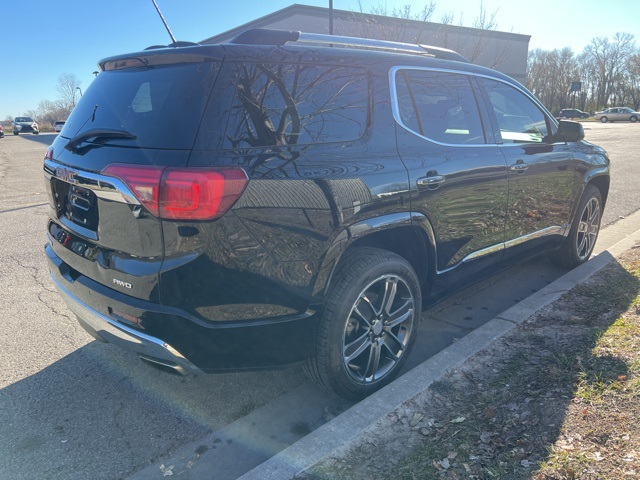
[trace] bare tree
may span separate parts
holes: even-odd
[[[608,38],[600,37],[594,38],[586,48],[581,59],[586,65],[586,69],[592,73],[595,86],[596,103],[598,107],[608,106],[611,100],[622,101],[617,93],[619,83],[623,82],[625,69],[631,56],[636,52],[634,35],[626,33],[616,33],[610,42]]]
[[[452,30],[454,15],[453,11],[442,15],[440,23],[430,22],[436,11],[436,2],[432,0],[418,12],[413,11],[411,5],[406,5],[401,8],[388,9],[386,5],[371,6],[366,14],[360,1],[359,12],[355,14],[359,24],[355,27],[361,30],[354,35],[372,38],[420,44],[421,43],[452,49],[463,55],[472,62],[476,62],[486,52],[489,41],[489,36],[483,33],[497,28],[497,21],[498,9],[491,13],[487,11],[481,0],[478,16],[473,19],[472,25],[479,33],[471,37],[468,32],[464,34],[459,33]],[[491,61],[484,58],[484,65],[494,68],[498,67],[504,62],[506,51],[506,45],[501,52],[496,52]],[[406,20],[417,22],[413,25],[408,26]],[[462,27],[464,22],[461,14],[459,23]]]
[[[575,105],[576,98],[570,91],[572,82],[580,79],[578,60],[570,48],[566,47],[564,49],[548,51],[537,49],[530,51],[527,67],[527,87],[552,111]]]
[[[69,115],[71,110],[67,107],[63,105],[61,101],[41,100],[38,105],[38,121],[44,126],[53,126],[57,120],[65,120]]]
[[[81,85],[80,80],[72,73],[64,73],[58,77],[56,89],[59,95],[58,99],[62,106],[71,110],[75,106],[77,93],[75,92]]]
[[[630,56],[627,65],[627,82],[630,86],[630,95],[633,106],[636,110],[640,107],[640,52],[638,52]]]

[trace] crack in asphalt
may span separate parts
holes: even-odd
[[[0,214],[7,213],[9,213],[22,210],[36,208],[44,206],[49,205],[48,201],[43,203],[35,204],[31,205],[4,210],[0,210]]]

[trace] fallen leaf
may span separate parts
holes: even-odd
[[[451,420],[450,423],[461,423],[465,421],[467,419],[463,416],[461,416]]]
[[[164,463],[160,465],[160,470],[162,473],[163,477],[172,476],[173,476],[173,470],[174,466],[165,467]]]
[[[414,413],[412,418],[409,423],[410,427],[414,427],[423,419],[425,415],[421,413]]]
[[[492,407],[486,407],[483,411],[483,415],[487,418],[494,418],[497,412],[496,408]]]

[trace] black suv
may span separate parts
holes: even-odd
[[[558,114],[558,118],[569,118],[573,119],[574,118],[585,119],[591,117],[590,113],[586,112],[576,109],[561,109]]]
[[[515,261],[546,251],[568,268],[586,262],[594,248],[609,187],[609,163],[605,150],[584,141],[581,124],[557,121],[524,87],[502,73],[470,64],[455,52],[423,46],[291,32],[247,31],[228,44],[173,46],[109,58],[100,62],[100,72],[45,155],[44,170],[51,206],[46,249],[53,281],[80,322],[94,336],[132,350],[149,364],[177,371],[201,370],[208,372],[279,367],[304,361],[309,376],[331,391],[348,398],[361,398],[391,381],[413,346],[422,307]]]

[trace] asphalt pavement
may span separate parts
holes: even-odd
[[[308,470],[317,464],[348,449],[352,445],[358,443],[379,420],[399,410],[401,406],[426,390],[448,372],[457,368],[497,340],[558,299],[577,285],[589,278],[625,252],[640,244],[640,230],[630,231],[640,225],[640,211],[622,220],[599,239],[598,253],[586,263],[570,271],[542,289],[502,313],[388,385],[252,470],[241,476],[239,480],[288,480]],[[611,246],[607,245],[620,237],[624,237]],[[207,478],[198,476],[185,478]]]

